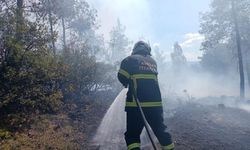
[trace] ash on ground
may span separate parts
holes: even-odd
[[[237,149],[242,150],[250,150],[250,113],[245,110],[238,108],[228,107],[223,104],[215,105],[204,105],[196,103],[188,103],[179,107],[174,110],[174,114],[166,119],[166,123],[170,132],[171,132],[175,141],[176,149],[177,150],[233,150]]]

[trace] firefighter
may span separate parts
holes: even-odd
[[[155,61],[151,56],[151,48],[146,42],[140,41],[135,44],[131,55],[124,59],[121,63],[120,69],[118,73],[118,78],[124,87],[128,87],[125,110],[127,117],[127,129],[125,133],[125,138],[128,150],[140,150],[140,135],[143,129],[144,125],[143,119],[137,106],[135,101],[135,97],[133,93],[136,93],[139,101],[144,113],[147,120],[154,133],[159,141],[161,145],[163,150],[174,150],[174,145],[172,141],[171,136],[166,130],[166,127],[163,122],[163,111],[161,95],[157,78],[158,73],[157,70],[157,65]]]

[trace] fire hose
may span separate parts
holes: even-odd
[[[156,145],[154,142],[150,132],[150,128],[144,113],[140,104],[140,102],[137,96],[137,92],[135,84],[136,80],[135,79],[133,83],[132,81],[133,85],[132,83],[133,87],[132,90],[133,94],[137,107],[138,108],[143,120],[144,125],[146,130],[146,132],[150,140],[154,150],[157,150]]]

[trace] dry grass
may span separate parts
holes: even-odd
[[[66,113],[39,115],[31,115],[32,125],[31,123],[30,127],[18,132],[13,132],[4,131],[0,132],[4,134],[8,133],[8,137],[6,136],[0,137],[0,149],[7,150],[69,150],[86,149],[90,149],[88,144],[96,129],[105,111],[104,107],[98,104],[94,103],[83,104],[85,105],[82,105],[70,107],[71,108],[63,111],[68,113]]]

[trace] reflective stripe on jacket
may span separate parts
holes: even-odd
[[[118,73],[118,78],[119,80],[124,86],[129,88],[127,95],[126,103],[126,107],[135,107],[137,106],[135,102],[134,98],[132,94],[132,85],[134,85],[136,90],[137,96],[139,100],[142,107],[157,107],[162,106],[160,90],[159,88],[157,76],[158,72],[157,71],[157,67],[156,63],[149,55],[145,56],[137,54],[136,55],[132,55],[124,59],[121,64],[120,69]]]

